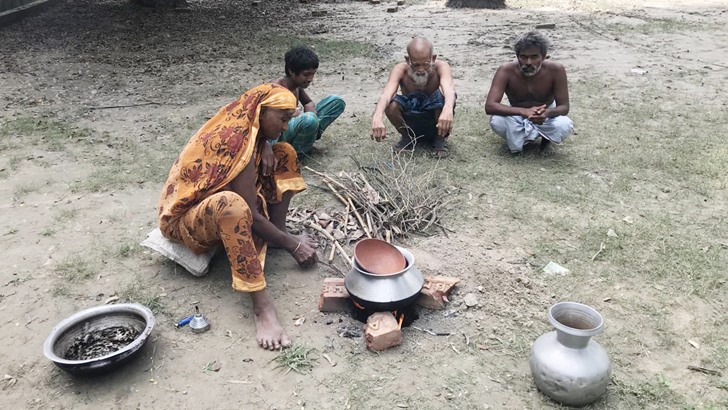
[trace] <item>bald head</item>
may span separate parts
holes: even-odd
[[[423,37],[414,37],[409,43],[407,47],[407,53],[411,59],[428,59],[432,57],[433,53],[433,47],[430,41]]]

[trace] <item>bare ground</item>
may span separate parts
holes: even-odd
[[[0,29],[0,198],[0,242],[5,252],[0,264],[0,303],[5,331],[0,335],[4,402],[15,408],[302,408],[325,409],[555,408],[532,386],[527,361],[531,342],[549,329],[545,312],[555,301],[574,300],[595,306],[605,317],[606,329],[597,339],[609,351],[615,368],[608,395],[592,408],[725,408],[728,404],[728,339],[726,335],[726,147],[726,16],[725,2],[554,1],[544,8],[539,2],[522,0],[501,11],[446,10],[441,2],[411,1],[396,13],[362,2],[264,3],[257,9],[239,1],[190,1],[190,10],[152,10],[121,1],[56,2],[41,13]],[[205,117],[249,87],[282,73],[282,52],[295,41],[315,44],[323,61],[311,92],[316,99],[335,92],[347,99],[347,110],[319,144],[322,152],[304,162],[312,167],[333,172],[355,166],[349,157],[387,156],[387,144],[376,145],[367,138],[369,117],[389,67],[402,56],[406,42],[415,33],[433,38],[437,53],[454,65],[459,108],[451,158],[444,162],[443,176],[458,201],[444,218],[453,232],[405,241],[423,271],[463,279],[448,311],[422,312],[417,326],[453,333],[443,338],[406,328],[403,346],[378,354],[367,352],[362,340],[338,337],[336,327],[355,322],[344,315],[324,315],[316,311],[320,283],[334,272],[324,266],[302,273],[284,252],[270,253],[266,272],[283,321],[296,342],[316,349],[318,360],[311,374],[283,373],[255,343],[249,300],[231,290],[227,262],[218,256],[208,277],[199,280],[137,246],[153,225],[159,188],[175,155]],[[551,160],[532,155],[511,159],[488,127],[481,105],[496,66],[512,57],[506,46],[516,34],[543,22],[557,24],[547,32],[555,46],[550,55],[568,67],[576,134]],[[80,309],[99,304],[114,295],[154,307],[159,323],[141,358],[116,372],[93,380],[71,378],[42,357],[41,345],[54,323]],[[188,313],[198,303],[213,320],[213,330],[200,336],[177,330],[171,324]],[[311,187],[294,205],[324,209],[338,206],[307,173]],[[539,269],[552,259],[573,271],[565,278],[546,277]],[[476,293],[481,306],[469,309],[460,303],[466,293]],[[717,376],[687,371],[690,364],[723,372]],[[311,10],[326,10],[325,16],[311,18]],[[292,325],[301,315],[307,318],[303,326]],[[208,370],[213,361],[222,365],[218,371]],[[326,352],[335,366],[319,355]]]

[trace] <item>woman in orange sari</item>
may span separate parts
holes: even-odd
[[[166,238],[181,243],[198,255],[206,252],[222,242],[231,265],[233,289],[251,294],[255,317],[258,343],[265,349],[277,349],[290,345],[290,339],[278,320],[275,307],[265,288],[264,265],[267,245],[271,244],[288,250],[301,267],[308,267],[317,261],[314,240],[307,236],[294,236],[286,231],[285,220],[292,195],[306,188],[297,161],[295,150],[288,143],[269,144],[268,140],[275,140],[285,131],[296,107],[296,97],[285,88],[274,84],[263,84],[248,91],[235,101],[220,109],[190,140],[172,167],[162,192],[159,204],[159,220],[160,230]]]

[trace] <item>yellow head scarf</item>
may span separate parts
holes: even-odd
[[[266,107],[277,109],[296,109],[297,99],[288,89],[276,84],[262,84],[248,91],[235,101],[220,109],[189,141],[172,167],[160,198],[159,207],[160,223],[184,214],[190,207],[229,184],[245,167],[251,159],[255,150],[259,128],[259,120],[261,108]]]

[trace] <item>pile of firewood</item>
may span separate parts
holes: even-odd
[[[288,211],[287,224],[287,231],[298,234],[304,232],[314,235],[319,239],[319,246],[329,263],[333,261],[337,253],[341,256],[346,265],[351,263],[350,257],[346,249],[352,243],[366,237],[365,232],[361,230],[357,222],[347,214],[340,212],[333,212],[329,214],[325,212],[319,212],[312,210],[294,208]]]
[[[436,162],[428,162],[428,169],[422,169],[414,164],[411,154],[393,154],[389,161],[380,161],[368,166],[362,166],[357,160],[358,170],[351,172],[342,171],[336,175],[320,172],[308,167],[304,169],[321,177],[324,184],[345,208],[344,212],[320,212],[294,209],[289,214],[290,229],[301,225],[311,229],[321,240],[323,246],[328,247],[329,263],[333,260],[337,251],[350,264],[350,258],[344,248],[362,238],[378,238],[389,242],[413,234],[430,234],[435,229],[445,230],[441,220],[443,209],[454,197],[442,181],[442,173]]]

